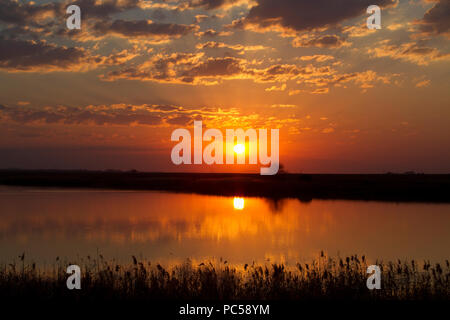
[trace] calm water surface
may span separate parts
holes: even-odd
[[[435,261],[450,258],[450,204],[395,203],[377,202],[316,200],[306,204],[293,199],[274,202],[266,199],[210,196],[153,192],[132,192],[85,190],[67,190],[0,187],[0,262],[18,261],[18,255],[25,251],[27,258],[40,263],[52,263],[57,256],[70,259],[97,255],[97,250],[106,258],[114,258],[119,261],[129,262],[132,255],[141,256],[150,260],[166,263],[174,263],[189,258],[199,260],[222,257],[233,263],[270,262],[276,261],[291,264],[315,257],[322,250],[331,255],[364,254],[371,259],[428,259]]]

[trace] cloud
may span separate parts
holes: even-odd
[[[234,6],[245,5],[243,4],[249,5],[250,1],[246,0],[185,0],[181,3],[185,3],[187,7],[192,8],[201,8],[206,10],[223,9],[228,9]]]
[[[211,38],[221,36],[228,36],[232,34],[232,32],[228,31],[217,31],[213,29],[207,29],[209,30],[198,32],[195,35],[199,37],[207,37]]]
[[[430,85],[431,81],[432,80],[423,80],[418,82],[417,82],[415,86],[416,87],[418,88],[427,87]]]
[[[313,60],[318,62],[322,62],[335,59],[334,58],[334,57],[330,55],[324,55],[316,54],[318,55],[306,56],[302,56],[298,58],[299,60],[304,61],[309,61]]]
[[[328,86],[346,87],[346,83],[352,83],[365,89],[374,87],[376,83],[389,84],[393,75],[380,75],[371,70],[343,74],[338,72],[330,66],[326,65],[316,66],[310,63],[304,66],[292,64],[275,64],[264,67],[257,67],[248,60],[234,57],[205,57],[204,53],[174,53],[169,55],[159,54],[148,61],[140,65],[110,72],[102,76],[103,80],[111,81],[122,79],[193,85],[216,85],[225,80],[247,79],[262,84],[272,83],[276,85],[265,88],[265,92],[286,91],[288,81],[295,81],[299,84],[306,85],[306,89],[293,89],[289,91],[289,95],[297,94],[303,91],[318,94],[329,93]],[[309,61],[318,61],[322,63],[333,58],[332,56],[323,55],[307,56],[304,60]]]
[[[193,120],[202,120],[205,126],[209,128],[262,128],[266,127],[277,128],[287,128],[292,131],[292,127],[298,127],[302,120],[284,112],[281,110],[292,111],[297,105],[279,104],[265,107],[266,113],[250,111],[243,109],[215,107],[189,107],[173,105],[144,104],[136,105],[122,103],[109,105],[89,105],[82,107],[55,106],[37,107],[32,105],[22,106],[16,105],[12,106],[0,105],[0,124],[5,125],[20,125],[22,129],[18,134],[20,138],[35,136],[35,134],[52,136],[61,128],[66,132],[73,127],[82,127],[83,132],[89,132],[85,127],[97,127],[98,137],[103,137],[98,127],[127,127],[131,126],[168,128],[179,127],[192,128]],[[83,134],[78,138],[87,136]]]
[[[336,35],[325,35],[314,37],[308,36],[310,35],[306,35],[302,37],[296,37],[293,41],[293,47],[308,47],[331,48],[337,48],[350,45],[350,44],[340,37]]]
[[[334,128],[330,127],[326,128],[325,128],[320,132],[326,134],[330,133],[332,133],[336,130]]]
[[[111,15],[121,13],[132,9],[139,8],[140,0],[105,0],[101,1],[93,0],[78,0],[69,3],[73,5],[77,5],[81,8],[83,17],[92,18],[100,18],[102,19],[110,17]]]
[[[33,23],[36,23],[41,20],[46,18],[53,17],[60,11],[62,7],[62,3],[49,3],[45,4],[37,5],[33,2],[26,3],[10,0],[2,0],[0,3],[0,22],[11,24],[21,25]]]
[[[132,9],[139,8],[139,4],[141,0],[105,0],[101,1],[93,0],[82,0],[58,2],[53,2],[36,4],[33,0],[26,3],[12,0],[2,0],[0,3],[0,22],[22,26],[27,25],[41,25],[47,18],[54,18],[60,15],[63,17],[67,16],[66,9],[69,5],[77,5],[82,9],[82,18],[92,18],[104,20],[112,15],[124,12]]]
[[[196,15],[195,18],[195,22],[197,23],[201,23],[209,18],[209,16],[208,15],[198,14],[200,15]]]
[[[119,104],[107,105],[89,105],[85,107],[70,107],[62,106],[38,108],[31,106],[18,104],[15,106],[10,106],[0,105],[0,118],[4,121],[10,121],[22,124],[53,124],[76,125],[95,125],[99,126],[110,125],[118,125],[122,126],[137,125],[149,126],[170,125],[187,125],[200,116],[202,118],[208,120],[212,120],[216,117],[233,117],[237,112],[233,109],[226,110],[215,108],[188,108],[179,106],[165,105],[152,105],[148,104],[140,105]]]
[[[312,94],[325,94],[329,93],[329,88],[317,88],[310,92]]]
[[[351,38],[354,37],[358,38],[359,37],[364,37],[368,35],[376,33],[377,29],[368,29],[365,21],[364,23],[357,25],[353,25],[345,26],[342,28],[342,32]],[[394,24],[396,25],[390,25],[386,28],[392,31],[392,28],[398,26],[398,24]]]
[[[291,80],[302,80],[311,78],[316,77],[322,77],[336,72],[328,66],[316,67],[310,64],[306,66],[300,66],[289,64],[277,64],[271,66],[264,69],[255,69],[251,72],[255,75],[254,76],[255,81],[263,83],[266,82],[285,82]]]
[[[437,48],[429,47],[426,45],[424,41],[410,42],[397,45],[398,44],[393,44],[388,40],[384,40],[379,43],[379,46],[367,51],[374,57],[380,58],[381,57],[389,57],[393,59],[406,61],[420,65],[427,65],[431,62],[433,62],[445,60],[445,61],[450,60],[450,53],[441,53]]]
[[[139,110],[135,107],[124,105],[114,105],[110,107],[104,106],[88,106],[84,108],[74,108],[61,106],[57,107],[36,108],[30,107],[8,107],[4,110],[2,110],[2,114],[7,116],[8,119],[15,122],[25,124],[34,124],[38,123],[76,125],[82,124],[105,125],[128,125],[132,124],[151,125],[157,125],[162,123],[162,118],[160,112],[146,112],[145,107]]]
[[[281,86],[273,86],[265,89],[266,92],[282,91],[286,91],[285,90],[287,86],[286,84],[282,84]]]
[[[274,104],[270,106],[272,107],[270,108],[283,108],[281,109],[288,108],[297,108],[297,105],[289,104]]]
[[[376,83],[390,84],[392,78],[397,76],[396,74],[388,75],[390,74],[380,75],[376,72],[372,70],[365,70],[367,71],[359,72],[346,73],[342,74],[337,73],[327,76],[321,77],[317,77],[298,81],[299,84],[304,83],[308,85],[312,85],[318,88],[310,93],[319,94],[324,94],[329,92],[328,87],[332,86],[345,88],[348,83],[353,83],[363,89],[373,88]]]
[[[422,36],[437,35],[443,35],[450,39],[450,1],[446,0],[437,0],[435,5],[427,11],[422,19],[414,21],[413,23],[418,26]]]
[[[366,10],[369,5],[378,5],[382,7],[392,6],[396,4],[396,0],[317,0],[313,1],[309,0],[256,0],[257,4],[251,8],[244,20],[240,22],[240,26],[253,25],[260,28],[276,30],[280,28],[295,31],[308,31],[316,29],[333,27],[346,20],[365,14]]]
[[[154,23],[149,20],[113,20],[112,16],[126,12],[134,9],[144,11],[141,7],[141,0],[79,0],[71,2],[67,1],[47,4],[36,4],[32,2],[26,4],[10,0],[0,3],[0,23],[6,23],[9,28],[2,30],[11,38],[16,38],[20,35],[26,35],[35,39],[41,39],[45,36],[67,36],[78,41],[97,41],[111,34],[125,38],[149,38],[163,40],[177,38],[198,30],[199,26],[173,23]],[[69,5],[78,5],[81,9],[83,30],[68,30],[65,26],[64,20],[68,15],[64,9]]]
[[[247,16],[235,20],[229,25],[225,26],[226,29],[241,29],[264,33],[269,31],[281,33],[281,37],[294,37],[292,43],[293,47],[311,47],[328,48],[332,49],[351,45],[345,40],[349,36],[359,36],[366,35],[361,32],[362,27],[350,29],[350,27],[341,25],[343,22],[366,14],[366,10],[369,5],[378,5],[383,8],[395,6],[398,0],[317,0],[313,1],[307,0],[257,0],[255,6],[251,7]]]
[[[180,77],[180,72],[199,64],[200,60],[203,56],[203,53],[175,53],[167,55],[161,53],[154,56],[148,61],[135,67],[130,67],[120,70],[111,71],[108,74],[101,77],[104,80],[111,81],[120,79],[136,80],[175,83],[186,83],[191,81],[184,81]]]
[[[68,70],[81,67],[86,61],[87,55],[85,49],[75,48],[61,47],[43,42],[4,39],[0,39],[0,68],[15,71],[55,70]]]
[[[59,46],[42,41],[31,41],[0,38],[0,69],[4,69],[10,72],[42,72],[65,71],[81,71],[91,69],[101,65],[114,65],[121,64],[135,57],[137,55],[126,50],[108,56],[90,55],[89,52],[82,48]]]
[[[290,90],[288,94],[290,96],[292,96],[300,94],[302,91],[303,90],[297,89],[293,89],[295,90]]]
[[[162,39],[178,38],[188,34],[197,30],[199,26],[168,23],[154,23],[148,20],[127,21],[123,20],[116,20],[109,23],[103,22],[98,22],[93,26],[93,30],[96,35],[105,35],[112,34],[126,38],[146,38],[148,37]]]
[[[122,103],[109,105],[89,105],[82,107],[55,106],[37,107],[30,105],[24,106],[18,105],[12,106],[0,105],[0,122],[5,123],[14,123],[32,126],[48,125],[79,126],[155,126],[161,127],[180,126],[191,126],[194,120],[201,120],[210,127],[235,127],[237,117],[239,117],[239,125],[243,127],[256,125],[263,128],[269,119],[272,123],[279,123],[283,120],[272,117],[268,118],[260,117],[256,114],[241,114],[236,108],[204,107],[188,107],[173,105],[164,105],[152,104],[134,105]]]
[[[191,84],[217,84],[219,79],[231,79],[247,77],[247,73],[245,69],[245,60],[231,57],[202,59],[204,55],[203,53],[176,53],[168,55],[158,54],[149,61],[139,66],[111,72],[102,78],[110,81],[118,79],[123,79],[172,83]]]
[[[201,50],[210,49],[229,49],[233,50],[238,51],[238,54],[244,54],[248,51],[255,51],[266,50],[270,49],[270,48],[260,45],[244,45],[238,44],[234,45],[228,44],[222,42],[208,41],[210,42],[200,43],[196,45],[196,48]]]
[[[243,113],[235,108],[205,107],[189,107],[173,105],[144,104],[136,105],[121,103],[109,105],[90,105],[83,107],[51,106],[44,107],[24,106],[17,105],[13,106],[0,105],[0,121],[4,124],[19,124],[29,128],[52,125],[51,129],[59,125],[67,129],[67,126],[123,126],[182,127],[191,126],[194,120],[202,120],[205,125],[210,128],[233,128],[237,126],[241,128],[262,128],[266,127],[279,128],[286,126],[294,126],[299,124],[301,120],[292,118],[290,115],[278,116],[278,108],[295,108],[295,105],[274,105],[265,110],[269,113],[265,115],[260,113],[250,112]]]

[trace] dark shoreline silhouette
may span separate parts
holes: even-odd
[[[77,170],[71,171],[49,170],[14,170],[0,170],[0,185],[14,186],[109,189],[122,190],[153,190],[211,195],[232,196],[265,197],[273,199],[296,198],[302,201],[309,201],[313,199],[336,199],[407,202],[427,202],[450,203],[450,174],[280,174],[273,176],[263,176],[256,174],[198,173],[151,173],[131,171],[91,171]]]

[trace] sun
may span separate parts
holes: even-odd
[[[244,198],[238,197],[234,197],[233,202],[234,209],[239,210],[243,210],[244,208]]]
[[[241,154],[245,152],[245,146],[242,144],[236,144],[233,149],[236,154]]]

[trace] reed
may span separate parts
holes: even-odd
[[[0,294],[2,299],[28,298],[36,300],[53,300],[104,301],[125,300],[129,301],[152,300],[316,300],[361,300],[365,301],[416,300],[450,300],[450,271],[449,262],[432,264],[428,261],[419,262],[415,261],[376,262],[382,269],[382,286],[380,290],[370,290],[366,287],[368,262],[364,256],[353,255],[345,258],[330,257],[322,253],[317,258],[307,263],[299,263],[295,266],[287,266],[283,264],[249,264],[232,266],[222,260],[194,263],[190,260],[168,267],[142,260],[133,256],[129,264],[117,264],[114,260],[106,261],[101,254],[94,258],[88,257],[77,262],[63,261],[58,257],[50,268],[42,269],[31,262],[27,263],[24,255],[20,256],[19,263],[3,264],[0,269]],[[67,290],[65,268],[70,264],[79,264],[82,271],[81,290]]]

